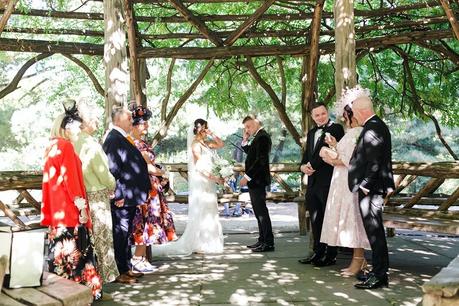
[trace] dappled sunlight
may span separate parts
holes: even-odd
[[[148,305],[230,304],[235,305],[273,304],[278,305],[330,305],[416,305],[420,300],[422,293],[420,286],[438,272],[441,267],[436,263],[447,266],[449,259],[423,247],[417,248],[414,240],[423,240],[418,237],[412,239],[396,237],[391,240],[391,267],[389,273],[389,287],[376,290],[357,290],[352,286],[357,282],[354,277],[346,278],[340,276],[340,270],[350,259],[351,254],[339,254],[338,265],[321,268],[298,264],[297,259],[302,257],[307,249],[308,238],[299,236],[295,233],[279,233],[276,237],[276,251],[271,253],[253,253],[244,246],[254,240],[254,235],[227,235],[224,253],[207,255],[196,254],[186,257],[168,258],[156,263],[158,271],[141,279],[141,283],[134,286],[123,286],[108,284],[109,292],[114,292],[115,301],[124,305],[143,305],[148,299]],[[421,257],[435,258],[435,264],[426,271],[426,264],[432,265],[432,259],[427,260]],[[450,245],[458,250],[458,246]],[[134,295],[130,290],[136,290]]]

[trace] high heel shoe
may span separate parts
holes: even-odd
[[[358,269],[353,270],[352,268],[351,270],[352,263],[351,261],[351,265],[347,268],[342,270],[341,275],[344,277],[349,277],[357,275],[358,273],[367,267],[367,263],[364,257],[353,257],[352,261],[356,260],[357,261],[362,261],[360,265],[359,267],[358,265]]]

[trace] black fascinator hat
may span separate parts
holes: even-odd
[[[143,123],[147,121],[151,118],[152,114],[152,113],[148,108],[141,106],[134,106],[133,110],[131,111],[132,113],[133,125],[137,125]]]
[[[76,103],[76,101],[71,100],[70,103],[66,103],[71,105],[69,106],[64,105],[65,115],[63,119],[61,124],[61,128],[64,129],[67,125],[72,123],[76,121],[81,122],[79,123],[83,122],[82,118],[79,116],[78,109]]]

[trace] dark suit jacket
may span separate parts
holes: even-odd
[[[356,147],[351,158],[350,163],[348,181],[350,190],[356,192],[361,186],[371,191],[370,193],[386,195],[385,194],[394,189],[394,184],[392,168],[391,143],[391,137],[389,129],[383,121],[378,117],[374,116],[366,122],[356,144]]]
[[[147,202],[150,186],[150,180],[148,174],[147,165],[140,151],[133,145],[117,130],[113,129],[109,133],[103,145],[103,148],[108,157],[110,171],[116,180],[115,200],[125,199],[125,206],[133,206]]]
[[[260,187],[269,186],[271,183],[271,178],[269,166],[269,156],[272,144],[270,136],[264,129],[261,129],[255,136],[250,145],[242,146],[242,148],[247,155],[245,162],[245,172],[251,179],[248,183],[248,187]]]
[[[307,137],[306,149],[304,153],[302,158],[301,165],[306,164],[309,162],[314,170],[316,170],[312,175],[308,177],[308,189],[315,187],[325,187],[330,186],[330,184],[333,172],[333,167],[323,161],[323,160],[319,155],[320,149],[325,146],[328,147],[324,140],[325,140],[325,133],[330,133],[338,142],[344,135],[344,130],[342,126],[336,123],[332,123],[324,127],[321,137],[318,140],[316,145],[314,147],[314,138],[316,132],[318,128],[316,127],[312,129],[308,132]]]

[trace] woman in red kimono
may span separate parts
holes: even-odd
[[[78,133],[81,123],[75,104],[70,110],[66,109],[65,114],[58,116],[54,122],[51,134],[51,142],[45,153],[45,162],[43,171],[41,219],[41,225],[49,227],[49,271],[61,276],[83,284],[91,288],[95,300],[100,299],[102,295],[102,284],[100,275],[96,269],[92,244],[90,236],[91,224],[89,209],[87,202],[80,160],[69,139]]]

